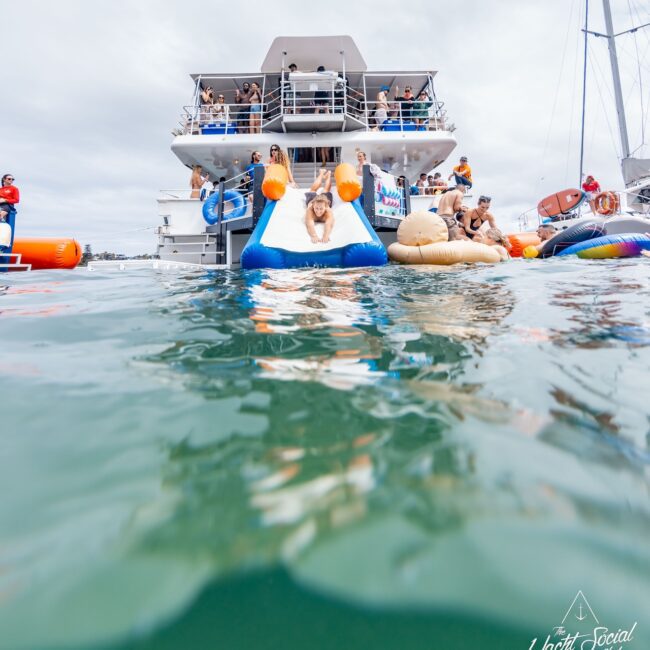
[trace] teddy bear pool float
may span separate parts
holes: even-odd
[[[405,264],[417,264],[450,265],[458,263],[497,263],[501,261],[499,253],[492,247],[485,244],[463,240],[449,241],[447,226],[441,217],[428,211],[415,211],[406,216],[399,226],[397,232],[397,242],[391,244],[388,248],[388,254],[391,260]]]

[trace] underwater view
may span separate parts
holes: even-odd
[[[188,272],[101,269],[0,276],[2,447],[0,463],[0,647],[10,649],[352,648],[531,648],[541,648],[581,591],[601,625],[611,630],[636,628],[630,647],[649,648],[650,558],[650,260],[549,259],[488,266]]]

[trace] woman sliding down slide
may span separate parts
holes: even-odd
[[[319,194],[309,202],[305,216],[305,224],[312,243],[329,243],[334,223],[333,213],[327,197],[323,194]],[[324,229],[322,238],[319,238],[315,229],[315,222],[324,223]]]

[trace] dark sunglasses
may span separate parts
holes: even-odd
[[[8,181],[12,181],[12,183],[15,179],[12,177],[6,177],[5,180]]]
[[[277,151],[279,151],[279,148],[275,147],[273,147],[269,150],[272,152]]]

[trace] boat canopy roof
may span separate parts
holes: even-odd
[[[344,35],[337,36],[281,36],[274,39],[261,66],[261,73],[279,72],[283,67],[287,68],[291,63],[295,63],[300,71],[315,70],[321,65],[327,70],[342,70],[344,57],[345,61],[345,69],[350,71],[363,72],[367,70],[366,64],[355,42],[350,36]]]

